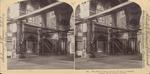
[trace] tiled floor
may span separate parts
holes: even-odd
[[[74,62],[73,57],[63,56],[31,56],[33,57],[29,57],[24,59],[8,59],[8,69],[73,69],[74,67]]]
[[[128,56],[103,56],[95,58],[86,59],[82,58],[77,58],[76,61],[76,69],[123,69],[128,68],[126,69],[133,68],[142,68],[142,60],[137,56],[130,55]]]
[[[74,64],[74,60],[73,56],[33,56],[23,59],[8,59],[8,68],[9,70],[18,69],[74,69],[74,65],[75,63],[75,68],[78,69],[123,69],[128,68],[126,69],[135,68],[142,68],[142,62],[141,58],[140,58],[137,56],[130,55],[126,56],[108,56],[106,55],[104,56],[105,55],[94,58],[77,58],[76,57],[75,62]]]

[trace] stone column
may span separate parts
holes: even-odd
[[[88,48],[87,41],[87,23],[81,24],[82,26],[83,33],[82,36],[83,48],[81,57],[84,58],[88,57],[87,56],[87,46]]]
[[[23,27],[24,29],[22,21],[20,19],[17,23],[17,49],[16,50],[19,58],[25,58],[26,47],[24,38],[24,34],[23,31],[24,31]]]
[[[59,40],[58,49],[58,54],[67,54],[67,45],[68,47],[67,42],[67,33],[65,32],[59,32],[58,35],[58,42]]]
[[[83,58],[87,58],[88,56],[87,52],[88,54],[90,51],[89,52],[90,48],[90,43],[89,38],[90,40],[89,36],[90,38],[90,33],[89,29],[90,27],[89,22],[87,23],[79,24],[82,25],[82,34],[83,32],[82,37],[83,37],[82,40],[83,44],[83,48],[81,57]],[[80,17],[82,18],[86,17],[90,15],[90,2],[84,2],[86,3],[82,3],[80,6]],[[85,22],[86,22],[86,21],[85,20]],[[89,42],[88,43],[88,41],[89,41]]]
[[[37,44],[37,54],[40,55],[40,30],[42,29],[38,28],[37,31],[37,37],[38,35],[37,39],[38,37]]]
[[[111,32],[110,34],[110,28],[108,28],[107,31],[108,34],[107,39],[107,54],[108,54],[112,53],[110,51],[110,38],[111,34],[110,36]]]
[[[20,50],[21,46],[20,47],[21,39],[21,32],[22,26],[21,25],[21,21],[17,21],[16,25],[17,23],[17,30],[16,43],[16,54],[18,59],[20,56],[20,52],[21,48]]]

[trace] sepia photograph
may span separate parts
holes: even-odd
[[[58,0],[22,0],[9,5],[7,12],[6,21],[7,19],[6,28],[6,41],[5,39],[6,45],[6,52],[7,68],[9,70],[30,70],[35,69],[33,70],[40,69],[44,70],[51,69],[69,69],[73,70],[100,69],[143,69],[145,62],[143,59],[148,53],[145,54],[145,48],[144,44],[148,43],[149,40],[145,41],[148,34],[144,33],[144,29],[148,23],[147,20],[148,18],[149,20],[148,13],[145,12],[140,5],[135,2],[128,0],[87,0],[79,2],[76,4],[72,5],[64,1]],[[4,50],[0,55],[0,57],[2,53],[6,53]],[[1,48],[1,49],[5,49],[5,47]]]
[[[81,74],[150,74],[150,11],[150,0],[0,0],[0,74],[76,74],[74,73]]]
[[[74,62],[75,44],[74,27],[74,23],[75,21],[72,7],[69,4],[55,0],[22,0],[24,1],[19,1],[9,6],[7,14],[7,39],[6,43],[7,51],[7,66],[8,70],[29,69],[73,69],[74,67]]]
[[[87,0],[87,1],[80,3],[77,7],[75,11],[75,68],[78,69],[125,69],[142,68],[142,50],[141,35],[142,37],[141,28],[141,21],[140,23],[142,12],[141,7],[137,4],[133,2],[126,0]]]

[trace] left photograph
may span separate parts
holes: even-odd
[[[7,14],[8,14],[7,19],[7,39],[6,43],[7,47],[7,64],[8,70],[25,69],[74,69],[74,56],[75,50],[74,21],[74,16],[72,7],[69,4],[55,0],[24,0],[15,3],[9,6]]]

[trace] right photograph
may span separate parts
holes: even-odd
[[[141,40],[142,38],[141,25],[140,21],[141,19],[142,11],[139,5],[133,2],[126,0],[86,0],[88,1],[82,3],[77,6],[75,13],[75,68],[78,69],[123,69],[138,68],[142,68],[142,49],[142,44]]]

